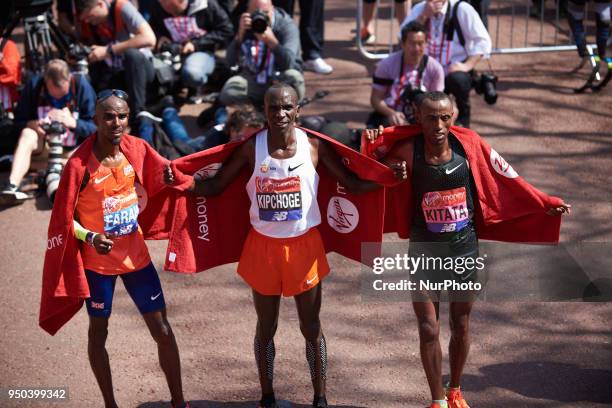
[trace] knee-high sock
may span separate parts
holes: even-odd
[[[327,350],[325,338],[321,333],[320,341],[311,342],[306,339],[306,355],[310,370],[311,376],[313,383],[326,380],[327,362]]]
[[[262,349],[259,338],[256,336],[254,340],[254,352],[257,366],[260,378],[264,379],[265,378],[271,382],[273,381],[274,364],[275,354],[275,349],[274,340],[270,339],[266,344],[264,349]]]

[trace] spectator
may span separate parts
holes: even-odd
[[[134,119],[138,113],[144,110],[147,97],[147,86],[153,82],[155,74],[153,65],[150,59],[152,55],[149,47],[155,46],[156,38],[154,32],[136,8],[127,0],[76,0],[76,8],[80,22],[79,35],[80,40],[92,46],[92,50],[89,56],[90,68],[90,75],[93,83],[98,90],[109,88],[126,88],[129,97],[131,121],[135,126]]]
[[[12,110],[13,104],[17,99],[17,86],[21,84],[21,56],[15,42],[9,39],[0,38],[0,106],[6,111]]]
[[[329,74],[333,71],[333,67],[324,61],[322,57],[322,49],[324,41],[324,0],[299,0],[300,14],[299,28],[302,51],[302,55],[304,62],[304,69],[321,74]],[[273,0],[274,6],[282,8],[292,17],[294,12],[295,0]]]
[[[265,119],[262,113],[256,110],[254,106],[249,104],[242,104],[230,107],[230,112],[226,123],[215,126],[203,135],[192,139],[190,145],[198,151],[208,149],[223,144],[234,141],[238,141],[250,136],[265,126]]]
[[[401,50],[393,53],[379,63],[374,74],[370,102],[374,110],[370,115],[367,122],[367,128],[376,128],[381,125],[385,127],[396,125],[405,125],[414,122],[413,107],[412,103],[414,98],[419,92],[432,91],[442,91],[444,87],[444,70],[438,61],[425,55],[427,35],[425,27],[419,23],[414,21],[402,27],[401,36]]]
[[[406,18],[405,24],[415,20],[426,26],[428,30],[426,54],[438,60],[443,66],[445,73],[445,91],[455,96],[459,111],[457,122],[459,126],[470,127],[470,107],[469,96],[472,85],[472,79],[471,72],[482,57],[488,58],[492,48],[491,39],[476,10],[468,2],[457,0],[426,0],[414,6],[410,16]]]
[[[228,107],[229,115],[226,123],[217,125],[207,131],[204,135],[193,138],[189,136],[176,108],[172,105],[168,104],[162,111],[162,127],[170,139],[174,143],[179,142],[184,143],[196,151],[200,151],[233,141],[239,140],[250,135],[265,126],[265,119],[261,113],[257,111],[253,105],[249,104],[241,104]]]
[[[298,28],[287,13],[281,9],[274,8],[270,0],[249,0],[247,11],[240,16],[237,33],[227,50],[227,60],[230,65],[239,65],[241,69],[240,74],[230,78],[224,86],[220,94],[220,102],[224,105],[228,105],[250,101],[256,105],[262,105],[264,93],[271,83],[276,73],[280,73],[296,90],[300,99],[304,97],[305,89],[303,76],[301,72],[300,42]],[[267,27],[263,33],[257,33],[252,28],[251,12],[259,11],[264,13],[268,21]]]
[[[376,0],[364,0],[363,3],[362,26],[360,34],[361,40],[364,44],[373,44],[376,40],[373,26],[375,10],[376,10]],[[410,10],[412,2],[411,0],[394,0],[394,10],[395,16],[400,26],[407,16],[407,10]]]
[[[170,43],[182,44],[181,54],[185,57],[181,70],[182,81],[187,87],[195,88],[205,85],[215,66],[214,52],[227,46],[233,36],[233,27],[228,16],[222,7],[214,0],[160,0],[153,6],[150,22],[151,26],[158,38],[158,50],[163,44]]]
[[[15,153],[8,184],[0,194],[0,203],[5,205],[23,202],[28,196],[18,188],[30,167],[32,155],[40,155],[45,149],[45,132],[40,125],[54,121],[61,122],[68,131],[62,135],[64,149],[72,149],[78,145],[88,136],[96,130],[94,122],[96,96],[93,89],[84,76],[70,74],[67,62],[55,58],[49,62],[42,77],[38,75],[31,78],[22,92],[21,98],[15,110],[15,123],[21,132]]]

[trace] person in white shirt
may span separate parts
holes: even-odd
[[[411,13],[405,20],[402,26],[415,20],[425,25],[428,31],[426,54],[436,59],[443,66],[445,73],[445,91],[455,96],[459,112],[457,124],[466,127],[470,126],[470,108],[469,95],[472,85],[471,72],[482,57],[488,58],[491,52],[492,46],[491,39],[483,23],[475,9],[464,0],[427,0],[414,6]]]

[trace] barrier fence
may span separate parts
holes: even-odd
[[[493,45],[492,54],[507,54],[576,51],[576,46],[573,42],[567,19],[563,14],[562,5],[564,0],[555,0],[547,2],[546,0],[492,0],[488,12],[489,32]],[[384,58],[397,48],[399,33],[394,14],[393,0],[384,1],[378,0],[374,20],[374,34],[377,42],[373,44],[363,44],[360,34],[363,22],[363,0],[357,0],[356,41],[359,52],[367,59],[380,59]],[[391,9],[386,18],[379,18],[382,7]],[[593,54],[594,43],[587,46],[589,54]],[[595,59],[591,57],[591,66],[597,65]],[[588,2],[586,13],[588,17]]]

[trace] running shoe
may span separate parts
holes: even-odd
[[[279,408],[279,407],[274,396],[274,394],[267,394],[262,397],[259,402],[258,407],[259,408]]]
[[[327,75],[333,72],[333,67],[325,62],[322,58],[319,57],[314,59],[304,61],[303,68],[306,70],[315,72],[315,73]]]
[[[317,408],[328,408],[328,404],[325,396],[318,396],[320,397],[315,397],[313,401],[312,407]]]
[[[184,403],[180,405],[175,405],[172,401],[171,403],[173,408],[191,408],[189,402],[184,402]]]
[[[363,44],[374,44],[376,41],[376,37],[372,32],[371,34],[365,26],[361,30],[360,34],[361,40]]]
[[[29,198],[27,194],[19,190],[17,186],[11,183],[7,183],[5,187],[0,193],[0,205],[4,205],[4,206],[20,204]]]
[[[470,408],[469,406],[463,397],[460,388],[448,388],[447,391],[448,408]]]
[[[267,404],[263,404],[261,400],[258,405],[258,408],[279,408],[278,404],[275,402],[269,403]]]
[[[442,408],[442,405],[440,403],[436,402],[432,402],[430,406],[430,408]],[[447,408],[451,406],[450,405],[447,405],[443,408]]]

